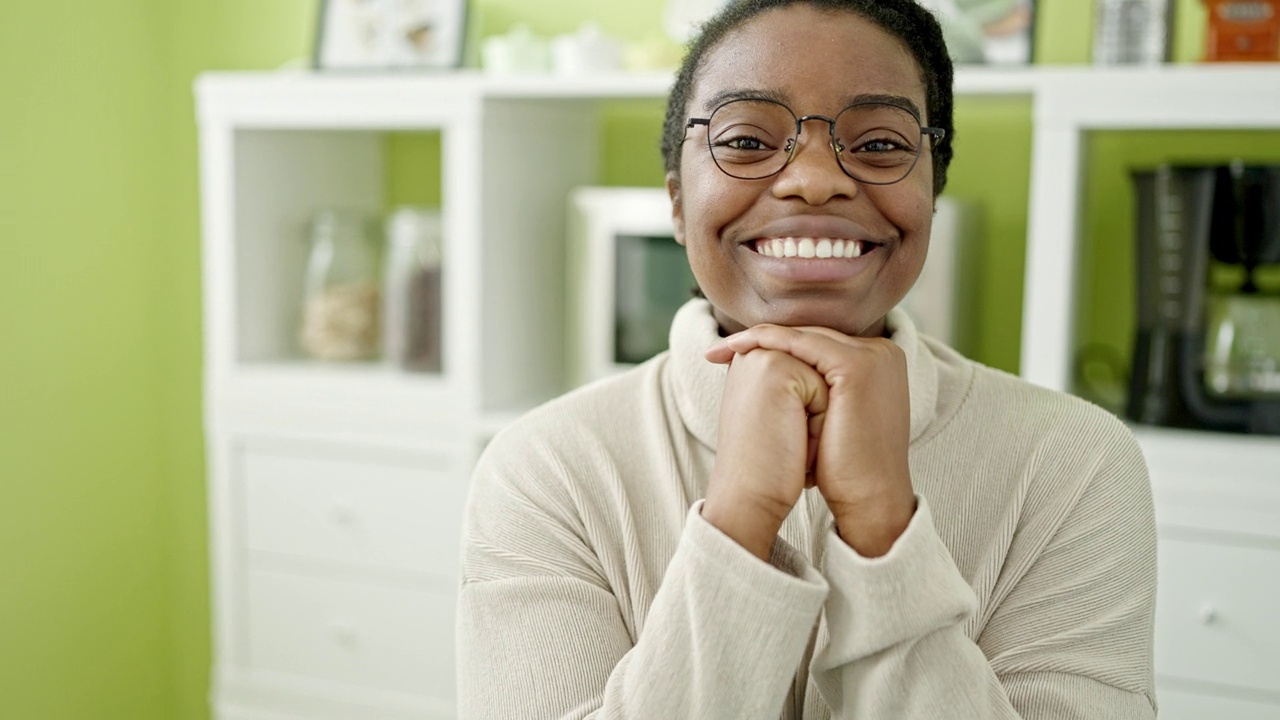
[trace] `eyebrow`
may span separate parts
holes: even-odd
[[[765,100],[791,107],[785,94],[765,89],[734,89],[719,92],[709,97],[703,105],[703,111],[709,114],[725,103],[737,100]],[[865,103],[881,103],[896,106],[912,113],[918,118],[922,117],[922,113],[916,104],[909,98],[901,95],[864,93],[848,97],[842,107],[846,108],[853,105]]]
[[[774,91],[762,89],[732,89],[718,92],[707,99],[703,106],[703,111],[709,114],[725,103],[737,100],[766,100],[789,106],[785,95]]]

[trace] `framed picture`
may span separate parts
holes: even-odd
[[[1033,58],[1033,32],[1035,16],[1035,0],[921,0],[921,4],[933,10],[941,25],[953,61],[958,64],[1030,64]]]
[[[447,68],[460,64],[466,21],[467,0],[322,0],[319,15],[314,64],[317,69],[368,69]]]

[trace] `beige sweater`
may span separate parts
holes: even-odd
[[[891,338],[906,352],[911,390],[911,472],[919,501],[917,513],[887,556],[863,559],[837,537],[820,493],[808,489],[780,531],[770,563],[762,562],[706,522],[698,513],[714,459],[719,402],[726,370],[701,358],[718,333],[706,301],[692,300],[672,324],[671,351],[624,375],[571,393],[531,413],[494,439],[475,472],[466,518],[458,627],[459,708],[461,720],[579,718],[809,719],[1154,718],[1152,640],[1155,582],[1155,535],[1151,492],[1143,458],[1129,431],[1113,417],[1087,403],[968,361],[937,342],[919,335],[901,312],[890,314]]]

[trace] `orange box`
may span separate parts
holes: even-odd
[[[1251,61],[1280,61],[1280,0],[1202,0],[1208,8],[1209,23],[1206,41],[1206,60],[1224,62]]]

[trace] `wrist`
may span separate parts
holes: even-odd
[[[897,540],[906,530],[914,516],[917,504],[913,494],[908,501],[874,507],[866,505],[842,509],[833,513],[836,531],[840,538],[860,555],[867,558],[877,558],[888,554]]]
[[[749,503],[737,502],[721,497],[713,497],[709,495],[703,504],[701,514],[706,521],[757,557],[766,562],[770,560],[773,544],[782,523],[775,515]]]

